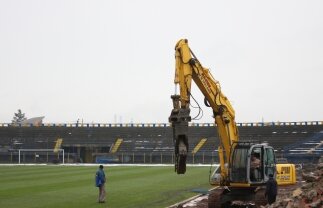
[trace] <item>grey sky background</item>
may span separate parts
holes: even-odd
[[[212,0],[198,1],[184,0],[180,1],[168,0],[159,1],[143,0],[88,1],[82,0],[54,0],[50,1],[34,0],[0,0],[0,123],[10,122],[17,109],[21,109],[28,117],[45,116],[44,122],[75,122],[78,118],[86,122],[118,122],[129,123],[167,122],[172,106],[170,95],[174,93],[174,48],[177,41],[182,38],[187,38],[191,48],[205,67],[210,68],[213,75],[221,83],[222,89],[232,103],[235,110],[237,122],[279,121],[323,121],[323,1],[274,0],[270,1],[216,1]],[[197,122],[213,122],[211,109],[203,107],[204,117]],[[192,92],[199,103],[204,106],[203,97],[195,85]],[[198,112],[192,111],[192,117]]]

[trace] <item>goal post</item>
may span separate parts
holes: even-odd
[[[62,152],[62,163],[65,164],[65,154],[64,149],[18,149],[19,164],[21,164],[21,153],[24,152],[35,152],[33,153],[42,152],[49,152],[56,153],[60,154],[58,153]]]

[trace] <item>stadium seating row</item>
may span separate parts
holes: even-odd
[[[48,126],[30,127],[8,126],[0,128],[0,152],[14,152],[19,149],[47,149],[54,148],[58,138],[64,139],[61,145],[64,148],[66,153],[77,154],[86,161],[90,162],[95,160],[94,155],[111,152],[117,140],[120,139],[116,153],[130,153],[143,154],[156,153],[173,154],[172,128],[168,125],[151,128],[123,127],[97,128],[89,126],[83,128],[79,128],[63,126]],[[250,140],[268,143],[276,149],[278,154],[296,154],[300,153],[315,154],[322,154],[323,130],[323,125],[315,124],[311,123],[311,125],[252,125],[238,126],[239,134],[242,141]],[[217,149],[219,142],[217,130],[214,126],[202,125],[189,126],[189,136],[190,152],[203,138],[207,139],[195,154],[204,153],[214,153]]]

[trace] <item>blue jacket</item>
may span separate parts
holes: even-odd
[[[101,169],[100,169],[96,172],[95,183],[96,183],[96,187],[100,187],[102,185],[106,182],[105,174],[103,170]]]

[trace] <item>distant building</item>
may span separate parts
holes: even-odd
[[[35,117],[28,119],[25,120],[18,123],[19,124],[24,125],[28,125],[39,126],[43,124],[43,120],[45,117],[43,116],[41,117]]]

